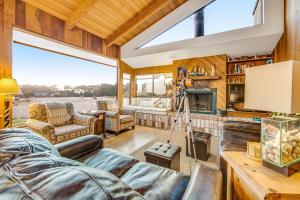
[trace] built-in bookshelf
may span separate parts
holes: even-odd
[[[262,55],[260,56],[255,56],[249,57],[245,56],[237,58],[229,57],[227,57],[226,68],[226,74],[227,106],[227,110],[234,111],[247,111],[244,107],[245,85],[245,72],[246,68],[254,67],[256,66],[263,65],[274,62],[274,57],[271,55]]]

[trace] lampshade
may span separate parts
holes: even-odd
[[[0,94],[22,94],[22,93],[18,85],[16,80],[12,78],[0,78]]]
[[[291,60],[289,61],[254,67],[246,69],[245,84],[245,108],[266,111],[285,113],[291,114],[295,113],[300,112],[300,62]]]

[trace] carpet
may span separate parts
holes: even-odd
[[[196,160],[186,156],[186,152],[185,135],[187,133],[179,132],[174,132],[170,143],[174,145],[179,146],[181,147],[180,164],[180,171],[185,174],[190,175],[193,168],[197,165],[205,165],[214,168],[218,168],[218,162],[219,142],[219,138],[217,137],[212,137],[211,142],[211,154],[207,162],[198,160],[197,162],[194,161]],[[170,131],[165,132],[160,134],[154,139],[130,154],[131,155],[135,157],[139,160],[141,161],[145,161],[144,151],[152,145],[157,142],[162,142],[167,143],[169,136]]]

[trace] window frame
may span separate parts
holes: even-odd
[[[154,73],[152,74],[143,74],[137,75],[135,76],[136,82],[136,97],[149,98],[157,98],[161,97],[162,98],[166,98],[167,96],[167,90],[166,93],[164,95],[158,96],[155,95],[155,89],[154,91],[155,83],[155,78],[156,80],[155,76],[165,75],[165,79],[170,78],[171,78],[173,82],[173,74],[171,73]],[[151,86],[152,84],[152,89],[151,96],[143,95],[138,95],[138,80],[150,80],[152,81]],[[151,76],[151,79],[150,77],[148,78],[138,78],[138,76]],[[165,84],[166,86],[166,83]]]
[[[123,92],[122,97],[123,101],[122,103],[124,106],[124,96],[125,98],[124,93],[124,85],[125,87],[124,82],[124,80],[128,80],[129,82],[129,97],[125,97],[128,98],[129,98],[129,106],[131,103],[131,99],[132,97],[131,92],[132,88],[131,87],[131,83],[132,79],[131,78],[131,74],[123,72],[122,75],[122,90]],[[124,75],[128,75],[130,77],[124,77]]]

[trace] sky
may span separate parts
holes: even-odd
[[[116,68],[111,67],[71,57],[50,52],[14,43],[13,46],[13,75],[17,80],[20,85],[24,84],[39,85],[57,85],[61,90],[65,85],[69,85],[73,87],[79,85],[91,85],[104,83],[115,84],[117,77],[117,72]],[[253,20],[252,11],[256,0],[217,0],[205,8],[205,35],[221,32],[253,25]],[[194,37],[194,27],[193,18],[190,17],[159,36],[148,43],[144,46],[150,46],[162,43],[181,40]]]
[[[117,72],[116,68],[103,65],[55,53],[19,44],[13,43],[13,77],[16,78],[20,85],[26,84],[37,85],[57,85],[61,90],[66,85],[74,86],[83,85],[89,85],[105,83],[116,84]]]
[[[210,4],[205,8],[204,15],[205,26],[204,27],[204,35],[207,35],[226,31],[246,27],[254,25],[254,20],[252,14],[253,9],[255,5],[256,0],[216,0]],[[182,40],[192,38],[194,37],[194,19],[192,15],[165,32],[160,35],[142,46],[142,48],[170,42]]]

